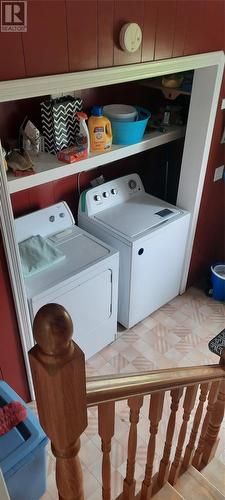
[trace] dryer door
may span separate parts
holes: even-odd
[[[112,305],[112,271],[107,269],[87,279],[87,277],[83,280],[76,280],[69,284],[65,284],[41,294],[30,301],[30,305],[32,320],[40,307],[49,302],[57,303],[64,306],[71,316],[74,327],[74,334],[73,339],[84,352],[86,359],[90,357],[115,339],[116,328],[116,324],[111,325]]]

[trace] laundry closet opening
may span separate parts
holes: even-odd
[[[26,113],[36,125],[40,127],[40,103],[45,96],[72,93],[83,98],[83,108],[89,110],[93,104],[126,103],[146,107],[154,116],[160,108],[164,109],[172,102],[154,85],[153,78],[161,78],[165,75],[193,70],[193,80],[191,94],[181,94],[173,101],[179,109],[175,113],[181,113],[183,122],[179,124],[170,124],[181,131],[171,135],[169,140],[164,140],[167,134],[159,130],[152,144],[141,142],[139,146],[129,146],[112,151],[111,156],[100,155],[70,165],[55,165],[52,155],[45,156],[37,165],[36,173],[25,178],[14,178],[5,172],[4,159],[1,151],[1,223],[24,354],[29,380],[32,388],[27,352],[27,348],[32,340],[32,333],[19,258],[18,246],[15,235],[14,217],[28,213],[62,200],[67,201],[76,218],[79,193],[90,186],[90,181],[101,174],[106,181],[133,172],[139,173],[147,192],[179,206],[192,214],[180,293],[185,290],[207,163],[222,77],[224,65],[224,54],[219,52],[163,61],[103,69],[71,74],[28,79],[0,83],[0,136],[3,145],[11,140],[17,140],[18,128]]]

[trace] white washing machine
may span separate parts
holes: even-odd
[[[57,303],[63,305],[72,317],[74,328],[74,340],[85,353],[86,358],[90,357],[115,339],[117,332],[118,273],[119,267],[119,253],[75,225],[74,219],[66,203],[62,202],[16,219],[15,224],[18,243],[38,234],[47,239],[55,248],[59,249],[65,258],[47,269],[25,279],[25,287],[32,321],[39,308],[47,303]]]
[[[146,193],[140,178],[136,173],[108,182],[82,193],[79,204],[78,225],[120,251],[118,321],[128,329],[179,294],[186,245],[190,218],[190,214],[179,208],[169,204]]]

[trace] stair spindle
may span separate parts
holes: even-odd
[[[128,453],[126,475],[123,486],[123,500],[130,500],[134,499],[135,495],[135,481],[134,477],[135,469],[135,461],[137,445],[137,425],[139,420],[139,416],[140,410],[143,404],[143,396],[133,397],[128,399],[128,405],[130,409],[130,428],[128,442]]]
[[[219,383],[218,381],[211,383],[211,387],[210,390],[208,394],[208,402],[205,416],[203,421],[202,428],[197,447],[192,461],[192,465],[196,468],[199,469],[201,464],[203,451],[204,449],[206,431],[207,431],[211,414],[213,410],[214,405],[217,398],[219,387]]]
[[[198,384],[193,386],[187,387],[184,400],[183,407],[183,419],[179,434],[178,439],[175,455],[173,462],[170,469],[169,480],[170,484],[174,485],[176,482],[179,475],[180,469],[181,457],[184,443],[186,435],[188,422],[190,417],[191,412],[194,406],[196,396],[198,388]]]
[[[203,451],[201,468],[208,464],[210,460],[214,457],[219,442],[218,437],[221,425],[223,421],[225,410],[225,381],[223,380],[219,382],[218,395],[212,412],[209,419],[209,424],[206,433],[205,438],[204,451]],[[225,369],[225,349],[223,349],[220,360],[220,365]]]
[[[175,428],[177,411],[179,406],[179,402],[183,393],[183,388],[179,388],[171,391],[171,405],[170,407],[171,411],[170,416],[167,427],[166,438],[164,447],[163,456],[160,462],[159,472],[157,478],[157,483],[161,488],[168,479],[168,475],[170,464],[170,456],[173,439]]]
[[[205,440],[204,449],[202,457],[202,467],[208,464],[215,455],[215,452],[218,445],[218,436],[223,419],[224,415],[225,407],[225,381],[221,381],[219,386],[219,390],[217,399],[210,417],[209,421],[209,425],[206,433]]]
[[[188,468],[191,463],[192,457],[193,452],[197,435],[202,417],[203,409],[204,409],[204,405],[210,385],[209,383],[203,383],[200,387],[200,393],[198,406],[195,415],[192,429],[189,441],[186,447],[184,458],[182,463],[182,467],[185,471]]]
[[[98,405],[98,431],[101,438],[101,447],[103,455],[102,462],[102,500],[111,500],[111,465],[110,461],[111,443],[112,438],[114,434],[115,410],[115,402],[106,402]]]
[[[140,500],[146,500],[151,498],[153,485],[152,482],[152,475],[154,462],[156,443],[156,438],[158,431],[158,426],[162,417],[163,406],[165,393],[164,392],[160,392],[152,395],[151,396],[149,413],[150,427],[150,436],[148,445],[146,466],[145,471],[145,476],[142,485]]]
[[[84,355],[80,348],[72,341],[73,327],[71,318],[62,306],[55,304],[48,304],[40,309],[35,318],[33,327],[34,337],[37,343],[29,352],[29,357],[32,373],[38,411],[40,422],[47,435],[51,441],[53,454],[56,458],[56,481],[60,500],[84,500],[84,496],[81,465],[78,456],[80,445],[80,436],[87,426],[86,390],[85,371],[85,362]]]

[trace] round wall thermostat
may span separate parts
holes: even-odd
[[[137,23],[127,23],[121,28],[119,40],[121,48],[125,51],[129,53],[133,53],[133,52],[137,51],[140,46],[142,39],[142,31],[140,27]]]

